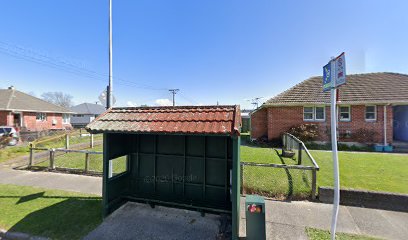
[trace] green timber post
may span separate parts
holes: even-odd
[[[107,184],[109,171],[109,157],[108,148],[109,150],[108,141],[108,134],[104,133],[103,134],[103,172],[102,191],[102,197],[103,197],[102,201],[103,207],[102,205],[103,211],[103,218],[105,218],[109,213],[109,205],[108,198],[107,194],[108,194],[107,188]]]
[[[233,136],[232,139],[232,150],[233,157],[232,155],[233,161],[232,176],[232,239],[235,239],[234,240],[239,238],[239,232],[240,210],[240,136]]]

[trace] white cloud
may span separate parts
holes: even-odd
[[[137,104],[131,101],[127,101],[127,106],[130,107],[136,107],[137,105]]]
[[[159,99],[155,100],[156,105],[161,106],[172,106],[172,101],[171,101],[168,99]]]

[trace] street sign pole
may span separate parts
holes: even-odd
[[[333,208],[331,228],[331,239],[334,240],[335,238],[337,221],[339,208],[340,189],[339,178],[339,166],[338,162],[337,139],[337,109],[336,105],[337,101],[336,77],[336,69],[335,62],[333,59],[331,62],[331,86],[332,86],[330,90],[331,94],[331,131],[332,153],[333,162],[334,180],[334,191]]]
[[[335,240],[340,198],[339,166],[338,158],[337,133],[337,101],[338,87],[346,83],[346,73],[345,54],[344,52],[335,58],[332,58],[329,63],[323,66],[323,83],[322,81],[323,91],[325,92],[330,90],[331,104],[331,131],[332,153],[333,165],[334,185],[333,208],[331,227],[331,239]]]

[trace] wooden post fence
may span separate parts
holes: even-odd
[[[30,154],[29,159],[28,168],[31,168],[33,164],[34,158],[33,144],[31,142],[30,145]]]
[[[50,164],[49,168],[52,170],[55,170],[55,149],[50,149]]]
[[[66,134],[65,137],[65,148],[68,149],[69,149],[70,144],[69,141],[69,134]]]
[[[89,160],[90,154],[89,153],[85,153],[85,173],[88,173],[89,169],[89,162],[90,158]]]
[[[90,134],[90,148],[94,148],[94,135],[92,134]]]

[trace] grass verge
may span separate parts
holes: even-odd
[[[8,160],[11,159],[26,155],[30,154],[29,153],[29,148],[25,143],[24,145],[18,146],[10,146],[0,149],[0,163]]]
[[[306,228],[306,232],[310,240],[330,240],[331,238],[330,232],[329,231],[312,228]],[[336,239],[341,240],[375,240],[378,238],[373,238],[368,236],[351,234],[343,233],[336,233]]]
[[[342,188],[356,189],[376,191],[389,192],[408,194],[408,154],[367,153],[365,152],[339,152],[340,182]],[[333,164],[331,152],[323,151],[311,151],[312,156],[314,157],[320,168],[317,179],[318,186],[333,186]]]
[[[99,196],[70,192],[54,190],[48,190],[40,188],[0,184],[0,204],[1,208],[0,221],[0,227],[9,231],[16,232],[22,232],[37,236],[48,237],[52,239],[80,239],[89,232],[101,223],[102,219],[101,210],[101,199]]]

